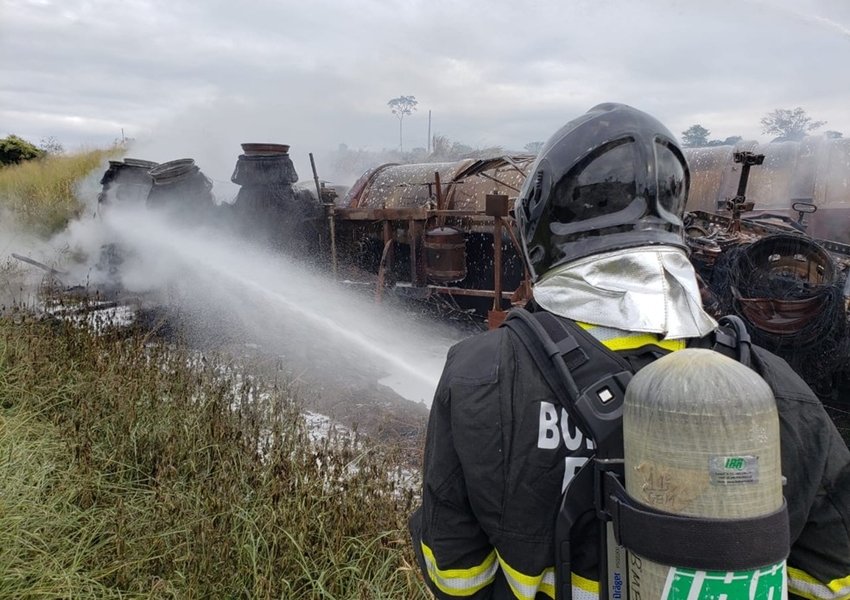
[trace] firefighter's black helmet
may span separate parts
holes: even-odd
[[[598,105],[582,116],[566,124],[546,142],[533,166],[517,199],[515,213],[525,255],[534,280],[556,266],[595,254],[633,247],[652,245],[685,247],[682,221],[689,185],[689,169],[681,148],[669,130],[652,116],[624,104],[606,103]]]

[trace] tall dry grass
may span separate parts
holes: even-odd
[[[428,595],[415,569],[404,522],[415,504],[414,493],[396,484],[401,468],[392,450],[338,431],[314,442],[287,381],[246,376],[245,371],[171,346],[149,343],[143,335],[93,334],[89,327],[16,314],[0,318],[0,598],[424,598]]]
[[[18,225],[39,236],[48,237],[65,227],[69,220],[79,215],[83,206],[76,194],[77,184],[95,170],[100,169],[108,159],[118,157],[125,150],[117,145],[111,148],[87,150],[65,155],[49,155],[42,158],[0,168],[0,211],[9,214]]]

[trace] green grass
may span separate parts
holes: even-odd
[[[312,442],[291,389],[285,381],[263,381],[176,348],[147,343],[141,335],[94,335],[85,328],[18,315],[0,317],[0,598],[424,598],[428,596],[415,568],[404,522],[416,503],[414,492],[399,488],[391,476],[401,464],[392,450],[338,431],[317,443]]]
[[[83,207],[76,194],[76,187],[81,180],[94,171],[102,168],[106,160],[119,156],[124,150],[118,146],[106,149],[86,150],[71,154],[58,156],[49,155],[43,158],[29,161],[16,165],[0,167],[0,209],[5,209],[18,225],[39,236],[48,237],[64,228],[69,220],[79,215]]]

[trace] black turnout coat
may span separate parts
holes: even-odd
[[[425,580],[437,598],[554,598],[554,524],[565,483],[593,453],[592,445],[572,423],[515,333],[504,327],[469,338],[451,348],[432,404],[424,457],[422,503],[410,520],[410,532]],[[850,596],[850,452],[817,397],[785,361],[760,348],[753,348],[752,367],[767,381],[776,398],[781,426],[781,455],[790,522],[791,553],[787,563],[790,594],[815,600],[847,600]],[[592,600],[598,596],[596,523],[587,522],[586,536],[573,534],[572,587],[575,600]]]

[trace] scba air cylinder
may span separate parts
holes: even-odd
[[[626,391],[623,418],[626,492],[634,501],[663,512],[710,519],[744,520],[776,513],[783,507],[778,415],[773,394],[765,381],[751,369],[713,350],[688,349],[674,352],[645,367],[633,378]],[[719,565],[711,569],[688,568],[695,563],[683,556],[679,565],[658,564],[634,552],[629,553],[629,597],[633,600],[779,600],[787,597],[784,559],[744,570]],[[743,543],[731,524],[729,543]]]

